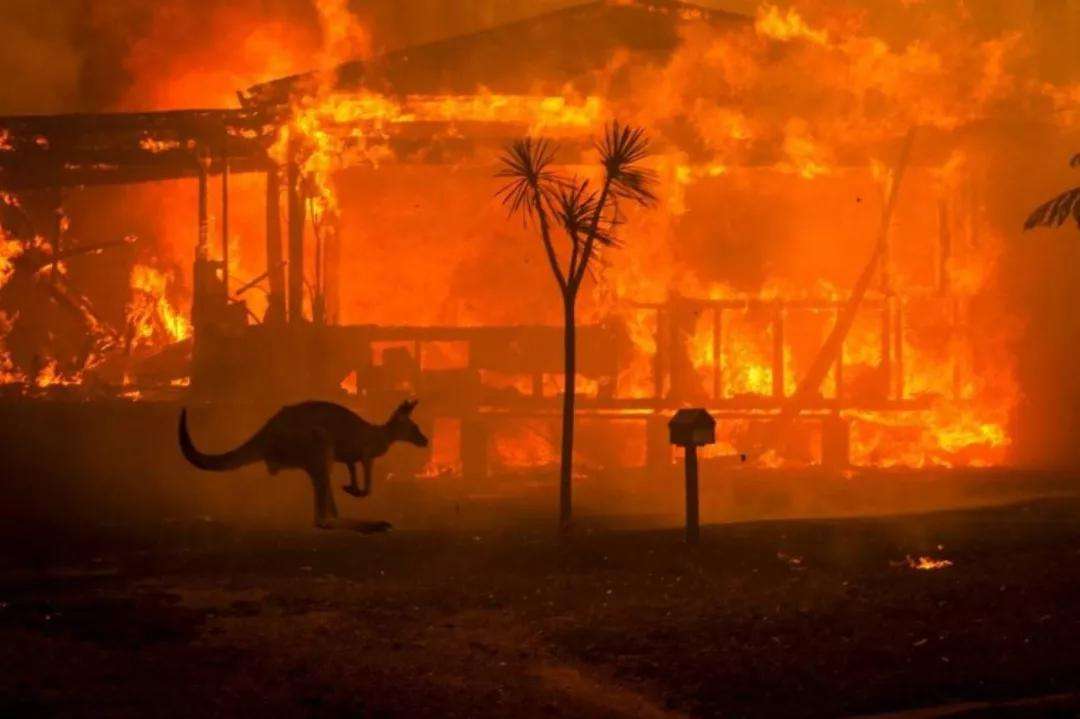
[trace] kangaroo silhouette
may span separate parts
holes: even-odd
[[[264,461],[271,476],[283,469],[303,469],[309,476],[313,485],[315,526],[319,528],[348,528],[380,532],[391,527],[387,522],[347,523],[339,519],[330,484],[332,466],[336,462],[344,463],[349,470],[350,482],[344,490],[355,497],[366,497],[372,492],[372,466],[375,459],[385,454],[394,442],[404,442],[425,448],[429,441],[410,416],[419,401],[411,400],[399,405],[385,423],[378,425],[369,423],[347,408],[331,402],[311,401],[284,407],[271,417],[252,437],[235,449],[219,454],[205,454],[195,447],[188,431],[186,408],[181,411],[178,430],[180,449],[187,461],[199,469],[210,471],[227,471]],[[361,465],[364,475],[364,487],[357,485],[356,463]]]

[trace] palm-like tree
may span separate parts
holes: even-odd
[[[596,143],[604,175],[597,189],[586,180],[561,176],[553,170],[556,146],[547,139],[524,138],[513,143],[501,158],[502,168],[497,176],[508,179],[498,194],[512,214],[519,214],[526,223],[537,227],[549,264],[560,290],[564,313],[564,383],[560,469],[560,532],[569,531],[572,511],[572,475],[576,374],[576,301],[583,280],[601,247],[616,247],[615,230],[623,219],[618,209],[621,201],[647,206],[656,200],[651,188],[655,181],[655,173],[639,165],[648,153],[648,141],[643,129],[612,122],[606,127],[602,139]],[[568,240],[568,249],[560,256],[553,239],[553,230],[559,230]]]
[[[1052,227],[1059,227],[1070,217],[1074,218],[1080,228],[1080,187],[1074,187],[1051,199],[1034,210],[1025,223],[1025,230],[1029,230],[1039,226]],[[1075,168],[1080,167],[1080,154],[1076,154],[1070,161],[1070,166]]]

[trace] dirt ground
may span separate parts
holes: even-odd
[[[899,712],[898,716],[1078,716],[1080,710],[1080,499],[1052,499],[998,507],[877,518],[789,520],[707,526],[700,548],[687,547],[676,530],[616,530],[582,523],[571,541],[559,542],[544,524],[475,531],[396,531],[377,536],[340,532],[254,530],[207,520],[172,521],[155,526],[40,531],[41,527],[5,526],[0,578],[0,716],[369,716],[373,717],[724,716],[834,717]],[[920,556],[953,563],[938,569],[916,569]]]

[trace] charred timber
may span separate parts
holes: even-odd
[[[226,160],[234,173],[264,170],[270,164],[265,152],[276,132],[274,118],[263,114],[237,110],[190,110],[169,112],[20,116],[0,117],[0,187],[11,191],[36,188],[129,183],[198,176],[199,170],[196,154],[201,148],[212,147],[215,155],[208,172],[218,173]]]

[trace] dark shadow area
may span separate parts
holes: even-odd
[[[792,520],[705,526],[700,548],[688,549],[677,530],[616,530],[585,520],[565,543],[546,525],[466,531],[399,531],[384,535],[258,529],[211,520],[44,531],[34,524],[4,524],[0,567],[0,622],[6,639],[0,652],[0,704],[6,713],[122,716],[259,713],[300,716],[842,716],[969,702],[968,716],[1065,716],[1077,709],[1080,631],[1072,618],[1077,600],[1080,500],[1057,499],[991,508],[875,518]],[[998,703],[1046,695],[1051,699],[998,707]]]

